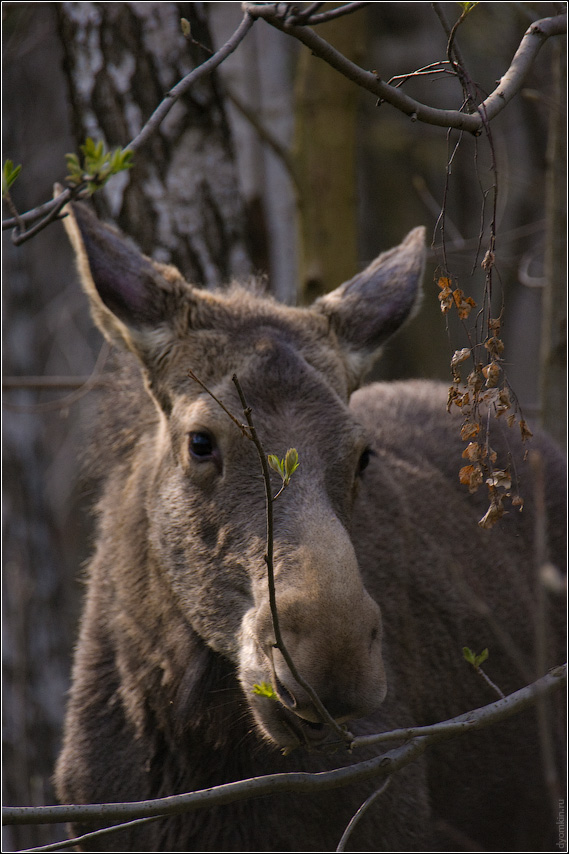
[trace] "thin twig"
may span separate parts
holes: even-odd
[[[485,672],[480,666],[475,666],[476,671],[485,681],[492,690],[503,700],[506,696],[499,687]]]
[[[191,369],[187,372],[189,377],[203,388],[203,390],[209,394],[212,398],[237,426],[245,437],[249,439],[253,439],[246,425],[242,423],[239,419],[234,416],[231,412],[219,398],[200,380],[194,372]]]
[[[357,825],[367,810],[378,797],[385,792],[391,781],[391,777],[388,777],[378,789],[372,793],[360,807],[351,819],[344,832],[336,849],[337,852],[343,852],[350,836]]]
[[[248,405],[238,378],[235,374],[232,379],[237,390],[250,431],[250,437],[254,443],[261,463],[265,485],[266,499],[267,545],[265,559],[267,570],[270,607],[275,637],[275,646],[281,653],[293,677],[309,696],[311,701],[323,720],[346,742],[351,743],[353,736],[338,724],[327,710],[312,687],[299,673],[285,645],[280,629],[276,598],[276,589],[274,577],[274,570],[273,551],[274,543],[273,498],[267,454],[258,436],[252,417],[252,411]]]
[[[388,85],[393,85],[397,88],[403,85],[409,80],[417,77],[444,74],[451,76],[456,76],[455,72],[448,68],[440,66],[445,66],[449,64],[448,62],[438,61],[413,71],[403,74],[395,75],[387,81]]]
[[[462,85],[465,98],[470,102],[472,99],[472,93],[470,90],[472,86],[472,81],[467,73],[465,63],[461,51],[455,41],[456,33],[459,27],[470,12],[464,10],[451,28],[449,24],[440,3],[432,3],[434,10],[442,24],[448,39],[447,46],[447,58],[454,70]]]
[[[116,832],[151,823],[159,820],[162,816],[152,816],[148,817],[144,817],[121,823],[116,825],[112,825],[89,832],[58,842],[19,851],[17,854],[40,854],[40,852],[47,852],[58,851],[65,849],[76,848],[76,847]]]
[[[136,152],[156,130],[182,95],[202,77],[212,73],[216,67],[222,63],[238,47],[254,24],[255,20],[251,15],[246,12],[239,26],[225,44],[210,58],[189,73],[170,90],[138,134],[124,149]]]
[[[71,188],[67,188],[50,201],[16,217],[3,221],[1,229],[13,228],[12,241],[17,247],[30,239],[42,230],[49,224],[59,218],[62,210],[68,202],[81,196],[86,188],[84,183]],[[32,222],[36,224],[22,231],[22,226]]]

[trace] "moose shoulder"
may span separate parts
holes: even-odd
[[[423,270],[425,234],[418,228],[359,275],[306,309],[289,308],[235,285],[214,294],[190,286],[174,268],[155,264],[81,205],[74,205],[66,220],[95,322],[125,362],[105,407],[111,431],[101,429],[96,456],[103,480],[98,508],[98,532],[77,648],[62,751],[56,773],[59,798],[66,803],[146,800],[281,771],[321,771],[370,757],[372,752],[325,751],[330,731],[276,649],[266,575],[265,495],[255,448],[209,393],[188,376],[191,369],[225,407],[238,416],[242,409],[232,378],[237,374],[265,449],[283,458],[288,448],[297,448],[301,466],[274,505],[274,561],[276,600],[283,639],[300,675],[314,688],[332,717],[358,735],[442,720],[495,700],[486,683],[463,661],[462,648],[491,649],[487,672],[506,694],[535,678],[535,574],[532,539],[535,525],[531,474],[511,430],[503,438],[525,485],[525,511],[508,514],[491,532],[477,526],[485,507],[457,482],[463,445],[456,420],[446,413],[446,390],[427,381],[359,386],[385,340],[414,310]],[[354,850],[458,850],[469,845],[494,850],[549,850],[556,839],[535,714],[531,710],[482,732],[438,747],[395,775],[349,839]],[[351,816],[378,784],[372,781],[303,796],[284,794],[238,802],[127,828],[113,836],[112,850],[249,851],[334,850]],[[561,567],[564,525],[563,460],[543,436],[533,439],[546,469],[549,558]],[[560,663],[563,652],[563,610],[552,596],[547,603],[547,667]],[[276,698],[253,692],[253,685],[271,684]]]

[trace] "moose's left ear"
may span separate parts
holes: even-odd
[[[384,341],[401,326],[419,304],[425,261],[425,227],[418,227],[411,231],[400,245],[380,255],[365,270],[330,293],[320,298],[314,303],[313,308],[327,315],[346,357],[347,363],[357,385],[374,362]]]

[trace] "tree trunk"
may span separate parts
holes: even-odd
[[[567,420],[567,211],[566,203],[567,183],[567,168],[566,79],[567,66],[565,48],[555,44],[553,63],[554,88],[551,103],[547,158],[546,191],[546,245],[545,264],[546,282],[543,294],[543,311],[541,357],[541,398],[540,402],[542,425],[564,448],[566,442]]]
[[[94,200],[101,214],[114,219],[136,241],[143,251],[159,260],[175,264],[195,284],[215,285],[225,283],[234,275],[246,275],[250,270],[243,229],[243,211],[239,197],[226,118],[213,75],[203,79],[179,100],[159,129],[135,156],[133,169],[110,182]],[[199,44],[212,46],[203,4],[183,3],[58,3],[61,39],[66,51],[66,63],[78,146],[88,137],[105,142],[108,148],[125,147],[136,135],[170,88],[191,70],[210,56]],[[188,18],[194,42],[188,42],[182,34],[180,17]]]
[[[314,299],[352,277],[358,268],[356,190],[356,123],[359,101],[357,88],[325,63],[303,50],[300,55],[297,82],[296,116],[297,120],[295,154],[302,193],[300,209],[300,284],[299,303],[308,304]],[[327,23],[318,32],[346,56],[357,63],[363,62],[361,53],[365,38],[365,14],[351,14]]]

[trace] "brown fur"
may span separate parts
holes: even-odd
[[[423,269],[421,230],[311,309],[289,309],[237,287],[215,295],[188,286],[174,269],[155,266],[77,205],[69,227],[96,322],[111,341],[130,353],[107,409],[107,424],[94,453],[103,483],[99,504],[97,548],[92,559],[62,750],[56,775],[60,800],[71,804],[155,798],[278,771],[328,769],[372,756],[374,751],[328,754],[311,751],[326,734],[301,686],[290,675],[273,642],[266,581],[264,491],[254,447],[208,395],[187,376],[190,367],[239,418],[240,406],[231,377],[238,374],[266,450],[282,457],[289,446],[298,448],[301,466],[275,505],[275,569],[280,619],[285,641],[300,672],[316,689],[331,713],[358,734],[441,720],[493,701],[492,691],[462,659],[462,647],[491,648],[487,672],[508,693],[533,677],[535,577],[532,552],[534,522],[531,478],[515,435],[498,423],[493,446],[507,445],[516,460],[527,502],[523,513],[510,513],[490,532],[476,525],[485,509],[484,495],[469,496],[456,478],[463,448],[456,419],[446,414],[445,389],[429,382],[377,384],[355,390],[385,339],[412,310]],[[352,850],[460,850],[465,839],[491,850],[548,850],[555,842],[555,821],[543,777],[539,736],[533,711],[483,732],[442,745],[397,775],[360,824],[349,843]],[[347,821],[375,786],[372,782],[320,794],[273,796],[200,811],[117,833],[112,850],[247,851],[335,850]],[[564,520],[562,459],[544,437],[534,439],[546,462],[550,559],[562,566]],[[548,603],[549,667],[563,656],[563,610],[553,598]],[[190,432],[213,437],[215,449],[201,458],[189,441]],[[273,681],[281,702],[255,696],[252,685]],[[367,447],[374,451],[367,469],[358,471]],[[278,749],[297,746],[286,758]]]

